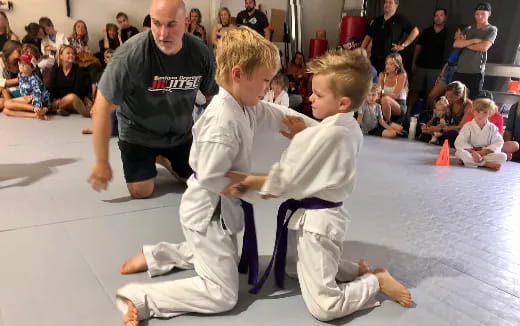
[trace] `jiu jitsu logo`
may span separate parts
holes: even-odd
[[[171,92],[175,90],[189,90],[198,89],[200,85],[202,76],[187,76],[189,77],[181,76],[176,76],[172,77],[166,76],[154,76],[152,83],[148,90],[152,92]]]

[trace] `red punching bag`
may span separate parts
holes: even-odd
[[[366,18],[361,16],[344,16],[341,21],[340,34],[339,45],[342,46],[346,45],[345,47],[350,49],[355,48],[360,46],[367,32],[368,22]]]
[[[326,52],[328,47],[328,43],[327,40],[321,39],[311,39],[310,41],[309,54],[309,59],[310,59],[321,56],[322,55]]]

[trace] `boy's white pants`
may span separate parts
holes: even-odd
[[[358,264],[341,259],[342,243],[330,239],[324,236],[301,229],[288,231],[288,248],[286,273],[293,277],[295,273],[295,265],[304,302],[312,315],[319,320],[327,321],[343,317],[359,310],[366,309],[379,305],[375,297],[379,290],[379,283],[375,275],[368,273],[362,276],[358,276]],[[336,279],[342,282],[349,283],[338,283]]]
[[[153,247],[143,248],[148,264],[153,261],[151,275],[156,275],[160,272],[167,272],[174,267],[189,268],[192,263],[197,275],[191,278],[155,283],[133,283],[124,286],[117,291],[117,306],[123,313],[127,313],[127,305],[122,298],[126,298],[133,302],[138,310],[138,315],[140,320],[148,319],[152,317],[168,318],[190,312],[205,313],[217,313],[230,310],[237,304],[239,279],[238,272],[238,251],[236,237],[223,230],[220,219],[214,218],[210,223],[206,231],[202,233],[183,227],[183,231],[187,241],[178,245],[164,244],[157,244],[155,252]]]
[[[487,162],[492,162],[502,164],[507,160],[507,155],[501,152],[499,153],[491,153],[482,157],[483,158],[482,162],[474,162],[472,155],[469,151],[465,150],[456,150],[455,155],[458,159],[462,160],[466,167],[476,167],[483,166]]]

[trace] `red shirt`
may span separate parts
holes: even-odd
[[[502,134],[504,130],[504,120],[502,114],[498,112],[489,117],[489,121],[498,127],[499,132]],[[464,123],[470,122],[470,121],[474,119],[474,114],[472,113],[468,113],[464,119]]]

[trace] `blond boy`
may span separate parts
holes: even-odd
[[[494,170],[499,170],[504,162],[507,160],[507,155],[501,152],[504,141],[497,127],[487,119],[496,111],[496,105],[491,99],[479,99],[473,102],[474,119],[470,122],[464,125],[455,141],[456,157],[467,167],[478,167],[482,166]]]
[[[288,232],[287,261],[285,272],[290,275],[297,274],[304,302],[312,315],[323,322],[343,317],[359,310],[372,307],[378,304],[375,297],[378,292],[382,292],[405,306],[409,306],[412,301],[410,292],[384,269],[376,269],[372,272],[363,260],[358,263],[347,262],[341,259],[343,250],[342,246],[350,219],[343,203],[351,193],[355,183],[358,154],[361,148],[363,136],[352,114],[363,102],[371,83],[371,67],[363,50],[348,51],[334,51],[310,63],[309,70],[314,74],[311,98],[313,115],[322,121],[318,126],[310,127],[296,134],[279,162],[274,164],[267,176],[245,176],[234,173],[228,174],[237,185],[228,185],[226,193],[239,196],[244,188],[260,190],[264,197],[285,197],[292,198],[281,205],[293,206],[287,211],[279,210],[277,248],[284,248],[283,232]],[[283,283],[285,254],[282,249],[275,251],[276,262],[282,264],[281,268],[274,267],[278,284]]]
[[[193,141],[189,161],[194,173],[187,181],[188,187],[182,198],[179,213],[186,242],[179,244],[160,243],[155,246],[143,246],[143,252],[127,261],[122,267],[121,273],[129,273],[147,270],[151,276],[164,274],[174,268],[194,268],[198,275],[191,278],[152,284],[130,284],[118,290],[118,306],[125,314],[125,325],[138,325],[139,321],[154,317],[167,318],[190,312],[210,314],[228,311],[236,305],[238,297],[238,258],[236,234],[244,228],[244,216],[239,198],[221,197],[221,193],[229,182],[225,175],[227,171],[250,171],[254,133],[264,130],[278,132],[283,129],[287,114],[298,115],[306,120],[306,125],[315,125],[315,121],[282,106],[260,101],[270,81],[279,69],[279,57],[277,48],[248,27],[241,27],[228,31],[219,41],[216,54],[217,66],[217,82],[222,87],[193,128]]]

